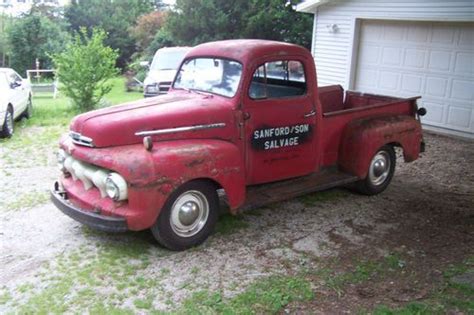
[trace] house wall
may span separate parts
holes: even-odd
[[[341,84],[346,88],[353,88],[355,63],[357,59],[358,40],[360,20],[367,19],[403,20],[428,21],[474,21],[474,1],[459,1],[439,0],[424,1],[404,0],[392,1],[366,0],[364,1],[331,1],[316,8],[312,11],[315,15],[312,50],[318,73],[319,85]],[[332,33],[329,29],[333,24],[337,24],[337,31]]]

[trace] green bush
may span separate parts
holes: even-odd
[[[75,35],[73,40],[62,53],[57,54],[53,56],[60,84],[60,89],[67,97],[71,98],[74,105],[82,112],[96,108],[103,96],[112,90],[111,84],[107,81],[118,74],[118,69],[114,66],[119,53],[103,44],[107,34],[102,30],[96,28],[89,37],[85,28],[83,28]]]

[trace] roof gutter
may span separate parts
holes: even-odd
[[[311,13],[313,14],[317,12],[316,11],[318,7],[331,1],[332,0],[307,0],[301,3],[296,6],[296,11],[300,12]]]

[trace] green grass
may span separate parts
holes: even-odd
[[[106,242],[98,246],[97,251],[83,248],[67,256],[60,256],[41,276],[41,282],[49,285],[39,288],[27,283],[17,287],[15,296],[24,296],[17,308],[18,313],[46,313],[81,312],[85,310],[109,310],[113,313],[133,313],[128,309],[123,309],[115,307],[125,298],[131,296],[132,292],[144,294],[151,289],[159,287],[156,279],[145,279],[137,274],[149,265],[149,245],[141,242],[135,242],[131,244],[123,242],[119,243]],[[134,299],[134,304],[138,309],[151,309],[152,298],[148,296],[144,299]],[[119,284],[123,285],[122,290],[117,288]]]
[[[461,263],[451,265],[443,272],[444,280],[444,284],[439,287],[432,295],[422,302],[411,302],[403,306],[396,308],[392,308],[384,305],[380,305],[375,308],[373,312],[374,315],[415,315],[436,314],[457,313],[462,312],[465,314],[474,314],[474,287],[467,285],[463,285],[452,282],[452,277],[473,271],[474,263],[474,256],[472,256]]]
[[[238,232],[239,230],[247,228],[249,226],[248,222],[245,221],[242,215],[236,215],[227,214],[220,216],[215,229],[216,233],[224,235],[229,235]]]
[[[281,276],[275,275],[257,281],[250,285],[246,290],[232,298],[226,299],[218,292],[200,291],[195,293],[189,298],[184,301],[182,306],[175,311],[179,314],[272,314],[276,313],[291,302],[300,301],[308,301],[314,298],[314,294],[309,283],[305,278],[298,276]]]
[[[0,208],[7,210],[11,210],[15,211],[16,210],[32,208],[32,207],[46,203],[49,199],[49,195],[47,192],[43,192],[33,191],[34,192],[29,192],[21,195],[16,199],[10,202],[0,201]]]
[[[322,278],[326,286],[336,292],[340,297],[344,291],[344,287],[348,285],[361,283],[377,277],[383,277],[388,273],[397,271],[405,267],[406,263],[398,254],[394,253],[384,257],[380,260],[377,261],[365,260],[356,261],[355,265],[351,271],[340,273],[336,273],[327,268],[322,268],[315,273]]]
[[[35,96],[33,99],[34,112],[31,118],[15,122],[15,132],[12,138],[8,139],[0,139],[0,144],[3,150],[0,159],[2,163],[10,168],[17,167],[46,166],[51,153],[55,151],[60,136],[67,131],[69,125],[71,120],[79,112],[72,105],[69,99],[60,94],[55,100],[50,96]],[[126,92],[124,87],[125,79],[120,76],[111,80],[113,87],[110,93],[105,96],[104,102],[108,105],[113,105],[134,100],[140,99],[144,96],[137,92]],[[13,155],[10,151],[15,151]],[[10,175],[7,172],[5,176]]]
[[[313,194],[308,194],[298,198],[298,200],[306,206],[314,206],[319,203],[336,200],[343,198],[349,195],[347,191],[339,189],[332,189],[330,190],[323,191],[312,193]]]

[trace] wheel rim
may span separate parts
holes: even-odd
[[[13,134],[13,115],[9,109],[6,114],[6,127],[9,134]]]
[[[200,232],[206,223],[209,215],[209,204],[204,194],[198,191],[192,190],[193,191],[188,191],[180,195],[173,204],[170,219],[170,224],[174,232],[181,237],[190,237],[195,235]]]
[[[374,157],[371,162],[369,170],[369,179],[371,183],[375,186],[381,185],[385,182],[389,175],[391,166],[390,157],[388,153],[384,151],[379,151]]]

